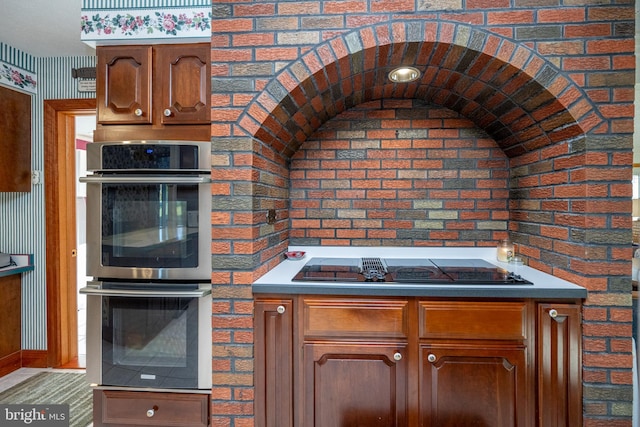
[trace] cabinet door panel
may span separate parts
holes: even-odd
[[[289,427],[293,425],[293,395],[292,391],[293,357],[292,337],[293,331],[293,305],[291,300],[268,299],[270,300],[257,300],[255,304],[255,349],[256,397],[255,401],[256,413],[256,427]]]
[[[209,51],[209,45],[177,45],[175,46],[165,46],[156,52],[157,61],[156,66],[160,79],[159,83],[162,87],[161,98],[157,104],[158,110],[158,115],[161,119],[162,124],[185,124],[210,123],[211,119],[208,99],[210,95],[210,76],[208,71]]]
[[[527,427],[529,418],[526,378],[526,352],[524,348],[500,348],[472,347],[462,348],[457,346],[435,345],[420,345],[421,370],[420,377],[420,391],[421,425],[427,427],[456,427],[465,426],[488,427]]]
[[[304,349],[305,403],[304,425],[318,427],[395,427],[406,426],[407,372],[405,359],[406,353],[405,343],[397,345],[359,344],[305,344]]]
[[[132,46],[126,49],[116,47],[102,47],[97,50],[97,60],[98,66],[96,96],[99,101],[97,107],[98,123],[119,124],[148,124],[152,123],[151,98],[151,72],[152,50],[151,46]]]
[[[580,325],[581,309],[578,304],[539,304],[538,309],[538,426],[543,427],[577,427],[582,426],[582,386],[581,363],[581,329]]]

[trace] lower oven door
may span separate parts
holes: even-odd
[[[152,290],[109,285],[102,282],[91,282],[80,292],[87,295],[87,377],[90,382],[105,386],[119,386],[164,389],[211,389],[211,284],[174,287],[156,287]]]

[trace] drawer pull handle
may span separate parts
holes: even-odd
[[[437,359],[436,355],[432,354],[429,354],[427,358],[427,359],[429,362],[434,363]]]
[[[280,314],[284,314],[286,310],[285,306],[281,305],[277,307],[276,311]]]
[[[146,413],[146,416],[150,418],[154,416],[156,411],[158,410],[158,407],[154,405],[152,409],[148,409]]]
[[[549,311],[549,315],[550,317],[555,319],[558,315],[558,313],[556,309],[552,309]]]
[[[165,117],[170,117],[172,114],[171,110],[168,108],[166,109],[165,109],[163,113]]]
[[[399,352],[395,352],[397,353],[394,353],[393,357],[395,361],[400,361],[402,358],[402,354]]]
[[[139,117],[143,115],[143,113],[142,109],[139,108],[135,110],[134,113],[137,117]]]

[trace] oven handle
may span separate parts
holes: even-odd
[[[210,183],[211,181],[210,177],[206,176],[177,176],[167,175],[165,176],[94,176],[80,177],[79,180],[82,183],[107,183],[126,184],[130,183],[137,184],[149,184],[195,184]]]
[[[186,291],[169,291],[155,290],[151,291],[145,290],[134,290],[112,289],[103,289],[91,287],[84,287],[79,290],[80,294],[100,296],[129,297],[145,297],[149,298],[158,297],[185,297],[194,298],[192,297],[200,298],[211,294],[211,289],[201,289]]]

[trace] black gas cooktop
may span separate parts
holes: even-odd
[[[298,273],[293,277],[292,281],[364,282],[383,283],[428,284],[445,284],[466,285],[470,284],[499,285],[532,285],[532,282],[526,280],[518,275],[480,259],[437,259],[415,258],[377,258],[373,257],[365,258],[319,258],[315,257],[310,259]]]

